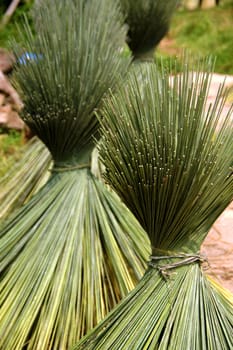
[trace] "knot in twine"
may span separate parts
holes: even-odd
[[[89,169],[91,168],[91,164],[89,163],[82,163],[84,164],[79,164],[75,166],[71,166],[67,165],[61,166],[59,167],[55,166],[51,169],[49,170],[52,172],[63,172],[72,171],[80,169],[89,168]]]
[[[176,269],[177,268],[195,263],[203,264],[206,263],[208,267],[208,262],[207,257],[199,253],[182,253],[184,252],[179,253],[157,249],[154,248],[152,251],[152,255],[150,256],[150,260],[148,264],[148,266],[149,266],[158,270],[163,276],[167,276],[170,274],[170,270]],[[171,260],[172,258],[173,262],[169,262],[161,266],[158,262],[162,260]],[[153,255],[156,254],[158,255]]]

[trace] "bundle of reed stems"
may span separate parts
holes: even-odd
[[[133,288],[144,272],[150,249],[147,236],[138,222],[114,192],[108,190],[107,186],[96,178],[91,171],[90,157],[94,147],[93,137],[99,139],[99,124],[95,114],[107,94],[109,87],[113,89],[120,76],[126,74],[130,59],[123,57],[121,49],[125,42],[125,31],[118,2],[109,0],[98,2],[94,0],[53,1],[45,0],[36,7],[38,32],[35,36],[26,20],[25,27],[26,34],[25,49],[36,54],[38,59],[25,65],[18,66],[14,74],[14,83],[24,102],[24,107],[22,117],[27,124],[49,149],[54,163],[49,180],[36,194],[1,227],[0,234],[0,349],[29,350],[66,350],[95,325]],[[15,47],[16,58],[21,54],[21,50]]]
[[[200,255],[200,246],[216,219],[233,199],[233,178],[232,159],[233,135],[232,106],[227,116],[222,120],[221,113],[228,94],[221,84],[215,102],[206,108],[207,97],[211,80],[212,65],[209,58],[197,61],[195,65],[186,55],[183,59],[181,74],[163,66],[160,72],[155,64],[145,64],[130,74],[127,83],[121,83],[118,89],[105,103],[101,113],[101,118],[103,138],[99,152],[106,169],[105,178],[134,214],[150,237],[152,252],[147,271],[137,286],[107,317],[76,345],[74,349],[149,350],[228,350],[233,348],[233,296],[208,277],[207,262],[206,258]],[[138,80],[138,70],[144,78],[144,83]]]
[[[159,1],[161,0],[121,0],[121,5],[122,11],[125,17],[125,21],[128,27],[127,38],[127,43],[135,59],[144,60],[154,60],[155,48],[161,40],[167,33],[169,28],[171,19],[178,5],[179,1],[175,0]]]

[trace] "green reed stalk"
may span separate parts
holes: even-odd
[[[91,171],[91,155],[94,147],[93,136],[98,140],[99,134],[99,124],[95,114],[109,88],[113,89],[120,75],[125,75],[130,60],[122,57],[121,49],[125,39],[125,30],[117,2],[109,0],[98,2],[94,0],[55,1],[45,0],[38,5],[36,12],[39,32],[35,37],[27,24],[26,50],[37,54],[37,59],[17,68],[14,77],[15,84],[20,92],[24,102],[23,119],[48,148],[52,155],[54,163],[49,180],[31,200],[12,216],[0,230],[0,348],[19,350],[66,350],[103,318],[115,304],[133,288],[144,272],[149,253],[149,243],[143,230],[133,216],[114,193],[108,190],[104,183],[98,180]],[[16,49],[16,55],[20,56],[20,50]]]
[[[150,237],[152,253],[147,271],[135,289],[95,328],[76,345],[73,349],[150,350],[206,350],[231,349],[233,345],[232,333],[233,325],[233,296],[225,291],[206,275],[207,259],[200,255],[200,246],[214,222],[232,200],[233,196],[232,150],[233,142],[232,106],[227,116],[223,119],[221,114],[227,94],[223,86],[219,87],[218,95],[214,103],[207,108],[206,104],[211,78],[211,63],[207,60],[194,66],[184,57],[182,73],[171,76],[171,71],[164,68],[159,72],[155,64],[149,64],[136,68],[136,73],[132,72],[126,84],[120,84],[119,89],[110,99],[106,100],[101,116],[103,138],[100,153],[106,169],[105,177],[138,219]],[[144,78],[143,82],[138,80],[138,69]]]

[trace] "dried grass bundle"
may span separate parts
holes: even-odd
[[[155,48],[164,36],[166,35],[169,28],[171,18],[178,4],[178,0],[169,0],[165,1],[153,0],[121,0],[122,11],[125,16],[125,20],[128,26],[127,42],[135,58],[145,59],[153,58]]]
[[[219,87],[218,95],[214,103],[205,110],[211,76],[211,65],[209,61],[194,66],[184,57],[182,74],[175,74],[171,88],[170,70],[163,67],[161,74],[155,64],[148,64],[139,69],[144,77],[144,83],[138,81],[138,72],[132,72],[127,84],[121,84],[118,91],[105,103],[102,113],[103,142],[100,151],[106,170],[105,177],[135,215],[150,237],[152,248],[152,254],[147,271],[135,289],[93,330],[76,345],[73,349],[150,350],[206,350],[233,349],[233,310],[232,295],[223,289],[205,274],[206,260],[199,253],[201,244],[215,220],[232,200],[233,195],[232,154],[233,140],[232,107],[225,119],[221,120],[221,113],[227,94],[223,86]]]
[[[18,68],[14,78],[15,84],[21,93],[24,103],[23,119],[47,146],[53,157],[54,165],[50,179],[38,193],[1,228],[0,235],[0,348],[19,350],[46,350],[67,349],[104,317],[109,310],[133,287],[144,272],[145,262],[149,255],[149,244],[145,244],[146,236],[141,227],[128,210],[112,192],[91,173],[90,159],[93,148],[93,136],[98,137],[98,122],[94,113],[99,107],[109,87],[113,88],[118,79],[118,74],[125,74],[129,61],[121,56],[121,46],[124,45],[125,34],[117,1],[105,0],[97,3],[95,0],[59,1],[52,2],[48,0],[37,6],[38,25],[43,25],[40,34],[35,38],[27,25],[27,51],[36,53],[38,60]],[[117,33],[117,40],[109,40],[110,32]]]

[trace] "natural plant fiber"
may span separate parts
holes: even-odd
[[[168,29],[171,17],[176,7],[176,1],[158,2],[160,1],[137,1],[121,0],[122,9],[128,26],[128,43],[132,50],[135,57],[145,60],[150,59],[154,57],[154,48],[166,33]],[[25,146],[25,155],[22,156],[21,162],[18,162],[15,167],[6,174],[3,181],[0,182],[0,193],[4,195],[4,198],[1,197],[0,212],[0,218],[8,216],[11,211],[22,205],[28,197],[38,190],[37,182],[41,179],[42,183],[47,176],[46,170],[50,163],[46,150],[42,149],[42,145],[38,142],[31,148]],[[39,0],[33,9],[33,21],[36,33],[46,32],[49,29],[43,24],[45,20],[38,15],[37,7],[44,3]],[[114,24],[111,31],[109,29],[108,36],[115,41],[119,40],[118,33],[114,29]],[[42,153],[36,167],[34,165],[38,155],[37,150],[41,149]],[[64,49],[67,43],[61,38],[61,43]],[[57,1],[54,6],[61,7],[61,2]],[[34,55],[35,62],[42,57]],[[25,176],[25,172],[28,178],[24,182]],[[23,196],[21,190],[25,191]],[[53,7],[53,2],[50,3]]]
[[[147,257],[144,252],[143,232],[126,207],[122,206],[117,197],[112,193],[86,169],[54,174],[47,184],[19,213],[1,232],[1,265],[2,280],[0,285],[1,315],[0,327],[1,335],[1,348],[20,349],[27,345],[27,349],[67,349],[104,317],[117,302],[132,289],[144,271],[143,262]]]
[[[0,218],[6,217],[14,210],[19,207],[34,193],[38,190],[39,183],[43,183],[48,176],[47,170],[51,163],[47,150],[39,140],[34,140],[32,148],[30,143],[22,149],[22,158],[4,177],[0,182]],[[58,27],[60,22],[56,21],[56,15],[65,16],[69,20],[66,16],[62,1],[56,0],[55,2],[43,1],[37,1],[32,10],[33,25],[35,32],[44,38],[37,39],[39,42],[31,39],[28,43],[27,51],[32,54],[35,64],[41,63],[42,54],[37,51],[44,52],[44,48],[40,49],[43,44],[42,40],[50,40],[46,43],[48,52],[52,55],[58,56],[54,66],[54,59],[51,59],[47,64],[44,64],[42,69],[51,69],[48,65],[52,65],[56,75],[68,74],[73,74],[73,81],[82,78],[75,76],[75,67],[70,67],[70,63],[77,65],[80,59],[76,51],[78,47],[74,42],[71,51],[73,54],[72,62],[68,62],[67,72],[64,72],[65,67],[60,56],[60,52],[53,52],[56,50],[63,51],[63,61],[68,58],[64,53],[68,54],[66,47],[72,39],[71,33],[65,31],[62,33],[60,29],[56,28],[57,37],[51,38],[50,29],[45,21],[55,20]],[[122,28],[115,28],[116,21],[112,21],[112,23],[108,23],[108,33],[109,39],[114,40],[116,47],[122,45],[122,36],[123,32]],[[48,98],[52,99],[51,92],[52,85],[55,85],[52,90],[59,89],[61,98],[60,105],[56,107],[64,111],[64,105],[62,106],[65,98],[66,90],[66,86],[56,86],[53,81],[47,83],[43,82],[43,88],[49,90]],[[24,97],[28,96],[28,100],[32,102],[31,107],[32,109],[29,114],[34,112],[34,106],[39,106],[41,108],[39,99],[45,97],[45,91],[43,96],[38,95],[37,87],[29,85],[28,90],[36,88],[37,100],[31,99],[32,95],[31,91],[23,91]],[[29,65],[31,61],[25,59],[22,63],[21,54],[21,47],[16,51],[16,58],[18,55],[18,61],[20,68],[20,75],[23,69],[27,71],[25,81],[27,81],[28,71],[33,69]],[[45,18],[41,13],[40,6],[45,6],[49,7],[49,18]],[[96,16],[95,10],[89,8],[90,16]],[[73,5],[78,4],[78,0],[73,0]],[[111,0],[105,5],[111,7]],[[66,81],[66,84],[72,84],[72,81]],[[54,103],[57,103],[58,96],[56,96]],[[36,66],[37,74],[41,73]],[[34,82],[35,86],[38,82],[35,78]],[[121,16],[117,13],[119,20]],[[23,89],[18,86],[19,91]],[[44,78],[49,78],[49,74]],[[47,57],[45,53],[43,58]],[[99,24],[95,23],[96,27]],[[61,68],[64,71],[60,72]],[[59,79],[59,76],[54,79]],[[12,50],[16,45],[14,44]]]
[[[3,220],[9,218],[10,214],[27,202],[34,194],[38,192],[41,187],[47,182],[51,174],[57,168],[54,168],[51,156],[48,150],[45,146],[37,137],[33,137],[20,151],[20,158],[4,175],[0,182],[0,216],[1,224],[3,224]],[[103,180],[102,177],[103,167],[99,160],[97,147],[92,151],[91,162],[91,172],[99,179]]]
[[[50,174],[48,170],[51,165],[51,156],[49,152],[43,144],[35,137],[25,145],[21,151],[21,157],[3,177],[0,181],[0,220],[9,216],[9,214],[28,200],[47,180]]]
[[[22,118],[27,124],[47,146],[56,161],[65,160],[66,156],[70,158],[73,153],[79,152],[87,146],[98,131],[98,121],[93,116],[94,111],[109,87],[113,86],[118,74],[126,71],[130,60],[122,57],[121,52],[125,38],[125,30],[123,26],[120,11],[114,11],[118,4],[112,5],[112,0],[105,0],[98,10],[100,15],[96,17],[97,7],[93,8],[92,0],[85,2],[77,0],[70,2],[57,0],[53,3],[45,0],[36,9],[38,34],[34,39],[28,24],[26,28],[27,34],[25,49],[30,52],[34,52],[38,59],[26,65],[20,65],[13,80],[24,101],[24,111]],[[16,57],[21,53],[21,49],[16,49]],[[105,10],[105,24],[101,17]],[[116,31],[119,35],[116,41]]]
[[[138,72],[132,72],[126,85],[121,84],[118,91],[107,100],[101,114],[103,137],[100,153],[106,168],[106,179],[136,216],[149,235],[153,249],[152,257],[145,275],[133,291],[93,330],[76,345],[74,349],[149,350],[220,350],[228,350],[233,348],[233,311],[232,296],[206,275],[206,261],[199,255],[200,246],[215,220],[232,200],[233,194],[232,162],[233,128],[231,115],[233,107],[225,118],[221,120],[221,112],[227,95],[221,85],[215,102],[206,110],[206,102],[211,78],[209,61],[202,64],[197,63],[195,67],[185,58],[183,62],[183,72],[171,78],[169,69],[163,68],[160,74],[154,64],[147,64],[141,69],[145,84],[138,83]]]
[[[49,181],[31,200],[16,213],[0,231],[0,349],[67,350],[82,336],[105,316],[114,305],[133,288],[144,272],[149,253],[149,244],[146,234],[130,212],[120,201],[118,197],[91,173],[90,162],[94,144],[92,137],[98,138],[98,122],[94,113],[99,107],[109,88],[114,88],[119,74],[125,74],[130,60],[121,57],[121,44],[124,45],[125,32],[121,25],[119,7],[116,1],[106,0],[99,2],[94,0],[58,1],[52,2],[44,1],[37,9],[38,22],[44,27],[35,38],[27,27],[27,50],[37,53],[38,60],[18,68],[14,77],[15,83],[22,95],[25,107],[23,117],[26,122],[48,147],[53,157],[54,165]],[[112,32],[119,35],[117,40],[110,40],[108,34]]]
[[[125,20],[128,26],[128,31],[127,42],[135,58],[145,59],[149,59],[153,58],[155,48],[162,38],[166,35],[169,28],[171,18],[178,4],[178,0],[168,0],[164,1],[156,0],[121,0],[122,11],[125,16]]]

